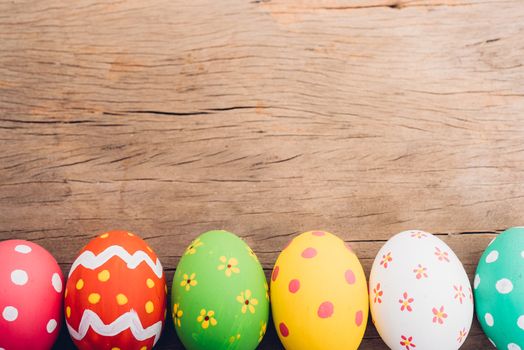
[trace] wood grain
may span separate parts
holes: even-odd
[[[353,244],[368,274],[374,255],[389,236],[404,229],[418,228],[439,234],[462,259],[470,277],[486,244],[499,231],[521,223],[524,209],[524,35],[524,3],[517,0],[296,0],[166,1],[110,0],[46,1],[0,0],[0,239],[25,238],[49,248],[66,272],[78,250],[95,234],[118,227],[140,233],[157,252],[171,278],[183,248],[197,235],[209,229],[224,228],[243,236],[259,256],[267,273],[286,242],[297,233],[312,229],[327,229]],[[491,346],[476,322],[463,349],[487,349]],[[361,349],[386,349],[371,323]],[[170,323],[157,349],[181,349]],[[272,326],[260,349],[281,349]],[[56,348],[72,348],[64,331]]]

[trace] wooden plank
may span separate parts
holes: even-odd
[[[462,259],[470,277],[488,240],[506,227],[522,224],[524,204],[523,82],[524,74],[524,4],[517,0],[415,0],[228,1],[227,5],[210,1],[125,0],[33,1],[0,1],[0,239],[28,238],[51,250],[66,272],[78,250],[96,233],[117,227],[140,233],[158,253],[171,279],[183,247],[195,236],[209,229],[226,228],[244,237],[259,256],[268,273],[280,250],[292,236],[310,229],[327,229],[353,244],[367,272],[379,247],[394,233],[415,227],[439,234]],[[491,347],[476,322],[463,350]],[[371,323],[361,349],[386,349]],[[158,349],[181,349],[169,324]],[[261,349],[280,348],[274,330],[270,328]],[[57,348],[72,347],[64,332]]]

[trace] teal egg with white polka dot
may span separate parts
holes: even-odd
[[[474,294],[477,317],[485,333],[497,349],[512,350],[524,350],[524,227],[514,227],[505,231],[492,241],[483,254],[479,262],[474,279]]]

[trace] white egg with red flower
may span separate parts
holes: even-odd
[[[441,240],[435,236],[426,232],[415,230],[400,232],[385,243],[377,254],[372,267],[369,286],[371,312],[374,324],[385,343],[393,350],[417,350],[422,349],[455,350],[461,347],[467,337],[473,317],[473,295],[467,275],[461,263],[453,251]]]

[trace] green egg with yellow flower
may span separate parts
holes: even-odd
[[[243,240],[234,234],[223,230],[205,232],[197,238],[188,246],[180,260],[173,278],[171,301],[171,311],[176,331],[185,348],[189,350],[212,349],[234,349],[251,350],[256,348],[265,334],[269,315],[269,302],[268,285],[262,267],[255,254]]]

